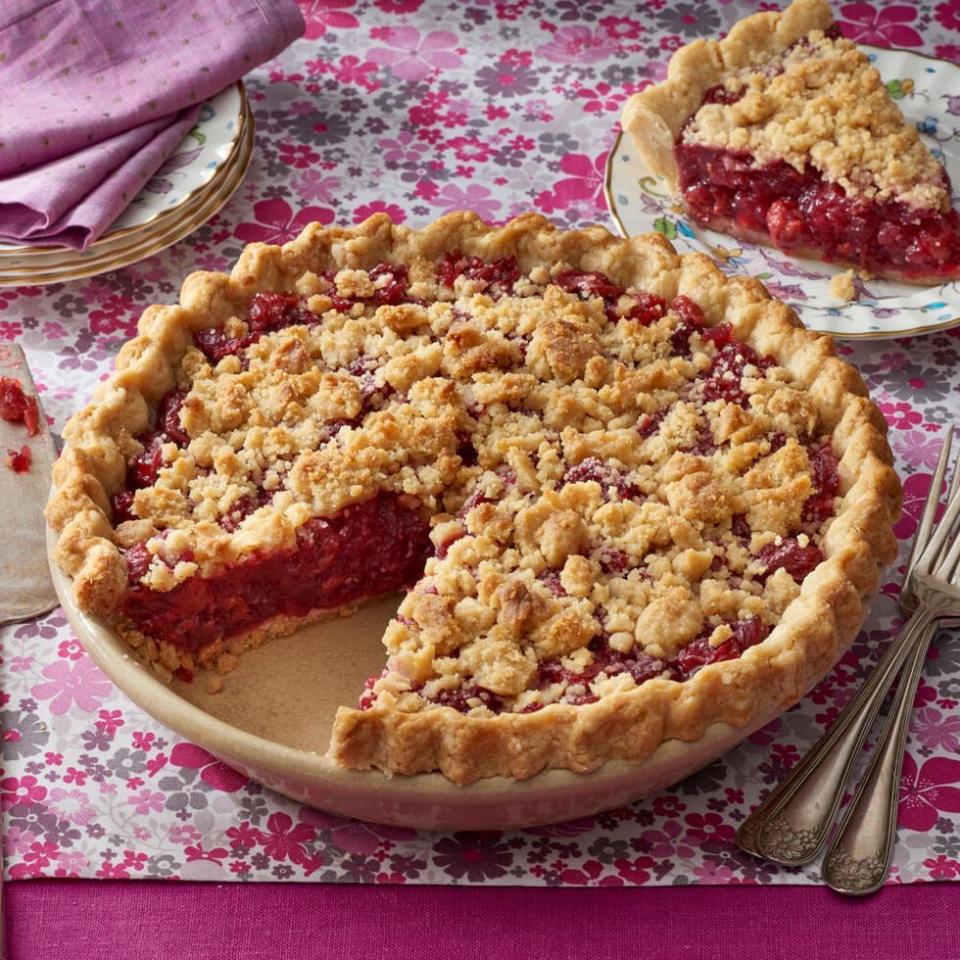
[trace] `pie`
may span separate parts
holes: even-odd
[[[622,123],[651,171],[667,179],[693,221],[747,241],[770,245],[789,253],[851,264],[874,275],[919,284],[941,283],[960,277],[960,215],[950,207],[950,184],[947,173],[903,116],[868,57],[838,31],[826,0],[796,0],[781,13],[765,12],[752,15],[734,25],[724,40],[692,42],[673,53],[666,81],[632,96],[625,106]]]
[[[179,306],[150,306],[92,403],[69,421],[46,516],[59,535],[55,558],[72,577],[78,606],[105,619],[166,676],[228,672],[245,649],[388,592],[406,591],[383,637],[387,664],[336,717],[330,754],[343,766],[405,774],[437,770],[461,784],[492,775],[526,778],[548,767],[587,771],[612,758],[642,761],[666,738],[695,741],[717,720],[741,727],[794,703],[834,662],[856,633],[882,567],[896,556],[892,529],[901,496],[880,416],[854,369],[836,357],[830,339],[804,330],[791,311],[750,278],[727,278],[702,254],[679,255],[659,234],[621,241],[599,227],[563,232],[533,213],[492,229],[472,214],[458,212],[416,232],[378,215],[349,230],[312,225],[286,246],[250,245],[230,275],[197,272],[185,281]]]

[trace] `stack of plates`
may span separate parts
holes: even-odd
[[[0,286],[39,285],[82,278],[123,267],[152,255],[179,241],[212,217],[226,203],[242,181],[251,157],[254,140],[254,122],[242,83],[238,83],[204,103],[197,123],[172,155],[104,235],[83,252],[56,246],[25,246],[0,243]]]

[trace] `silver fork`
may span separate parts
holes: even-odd
[[[947,432],[908,569],[904,592],[911,616],[874,671],[832,726],[766,800],[741,826],[737,835],[738,845],[749,853],[791,866],[798,866],[812,861],[823,846],[844,792],[845,785],[886,694],[907,660],[921,645],[925,650],[935,626],[929,604],[919,604],[915,574],[922,560],[929,571],[932,567],[932,558],[940,553],[956,514],[945,516],[935,538],[940,537],[933,554],[927,554],[934,543],[929,538],[950,451],[952,432],[951,427]],[[960,501],[952,496],[951,503],[960,509]]]
[[[894,850],[901,775],[907,733],[915,695],[922,673],[930,643],[938,629],[960,625],[960,619],[946,618],[932,623],[918,642],[915,650],[902,674],[888,714],[876,743],[874,752],[858,788],[824,857],[822,875],[828,886],[838,892],[853,895],[865,895],[876,891],[886,879]],[[909,576],[900,601],[906,612],[917,607],[918,601],[916,586],[923,583],[923,572],[908,565],[915,575]],[[916,544],[922,535],[929,537],[937,502],[929,498],[911,557],[916,553]],[[960,465],[955,465],[947,502],[954,498],[960,485]],[[953,582],[957,583],[960,571],[954,571]],[[949,433],[943,449],[949,452]]]

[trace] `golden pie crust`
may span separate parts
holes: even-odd
[[[495,775],[521,779],[554,767],[586,772],[613,758],[642,762],[667,738],[694,741],[715,721],[738,727],[792,705],[830,667],[856,634],[883,567],[896,556],[892,529],[902,497],[879,415],[855,370],[835,356],[831,339],[804,330],[793,313],[750,278],[726,278],[704,255],[679,256],[659,234],[622,241],[600,228],[562,232],[532,213],[496,229],[463,212],[414,231],[379,215],[349,230],[312,225],[285,247],[251,244],[229,276],[202,272],[186,279],[178,306],[150,306],[117,359],[116,371],[66,427],[47,516],[58,536],[56,559],[73,580],[78,606],[115,624],[128,579],[122,548],[146,536],[158,553],[143,582],[162,592],[193,576],[213,576],[251,552],[286,545],[299,524],[387,490],[410,498],[434,518],[433,540],[439,549],[385,634],[390,664],[368,709],[341,708],[333,729],[330,755],[343,766],[402,775],[437,770],[460,784]],[[697,428],[678,391],[716,356],[716,346],[694,334],[689,358],[668,356],[677,310],[648,325],[631,322],[626,300],[607,313],[601,300],[560,290],[555,278],[570,270],[601,273],[625,290],[696,301],[711,326],[729,324],[737,338],[777,365],[745,374],[750,404],[706,404],[705,427],[727,447],[715,456],[683,452]],[[684,681],[656,677],[640,683],[603,677],[593,702],[570,703],[567,690],[532,693],[522,682],[546,658],[584,658],[597,598],[607,606],[612,646],[668,660],[713,617],[766,617],[770,635],[734,659],[708,664]],[[834,518],[815,535],[825,559],[798,585],[779,571],[751,591],[749,558],[741,560],[742,590],[705,576],[718,549],[730,563],[737,545],[708,538],[742,508],[751,515],[756,547],[796,529],[799,506],[810,493],[810,463],[796,435],[825,437],[839,460],[841,483]],[[242,333],[245,313],[255,293],[298,291],[324,324],[280,330],[248,348],[246,370],[227,358],[213,368],[193,345],[193,333],[217,326]],[[190,447],[169,450],[157,484],[137,492],[138,519],[114,526],[110,507],[161,398],[176,387],[188,391],[180,416]],[[360,342],[379,357],[378,377],[404,396],[318,448],[315,425],[357,414],[355,383],[344,373]],[[494,297],[465,277],[441,291],[432,266],[454,251],[486,261],[515,256],[521,277],[512,293]],[[417,304],[331,312],[330,295],[368,297],[380,262],[406,265]],[[561,482],[556,450],[576,464],[597,458],[619,463],[652,504],[638,507],[592,479]],[[261,483],[277,459],[288,460],[273,500],[227,536],[217,525],[255,473]],[[602,528],[618,531],[613,543],[649,556],[651,577],[607,577],[591,547]],[[494,713],[478,700],[465,712],[423,698],[478,675],[518,712]],[[201,660],[227,670],[243,647],[297,628],[304,620],[279,618],[208,652]],[[178,651],[125,630],[163,673],[185,663]],[[635,424],[667,401],[672,405],[658,435],[638,439]],[[480,463],[472,467],[454,453],[463,429],[473,430]],[[190,562],[160,554],[191,544]],[[722,644],[730,632],[719,619],[710,644]],[[783,428],[788,440],[774,451],[768,434]],[[214,481],[194,467],[215,462]],[[553,575],[562,588],[546,589],[543,575]]]

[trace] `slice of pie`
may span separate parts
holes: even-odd
[[[384,635],[386,666],[337,717],[330,750],[341,765],[407,774],[438,769],[458,783],[498,774],[522,779],[550,766],[586,771],[613,757],[642,761],[665,739],[697,740],[717,720],[746,729],[790,706],[829,668],[857,632],[880,567],[896,555],[891,526],[901,499],[879,415],[856,372],[752,279],[726,279],[706,256],[679,256],[660,235],[623,241],[598,228],[563,233],[533,214],[492,229],[471,214],[452,214],[417,232],[377,215],[354,229],[309,228],[286,247],[249,246],[230,276],[202,272],[187,278],[179,306],[150,307],[91,404],[68,423],[48,515],[80,607],[104,618],[167,676],[209,665],[228,671],[244,649],[387,592],[407,591]]]
[[[783,13],[761,12],[738,22],[723,41],[694,41],[672,55],[666,81],[632,96],[625,106],[622,123],[651,171],[668,179],[693,221],[750,242],[772,245],[789,253],[850,264],[882,277],[920,284],[940,283],[960,277],[960,216],[950,206],[950,184],[946,171],[907,122],[865,54],[841,36],[825,0],[795,0]]]

